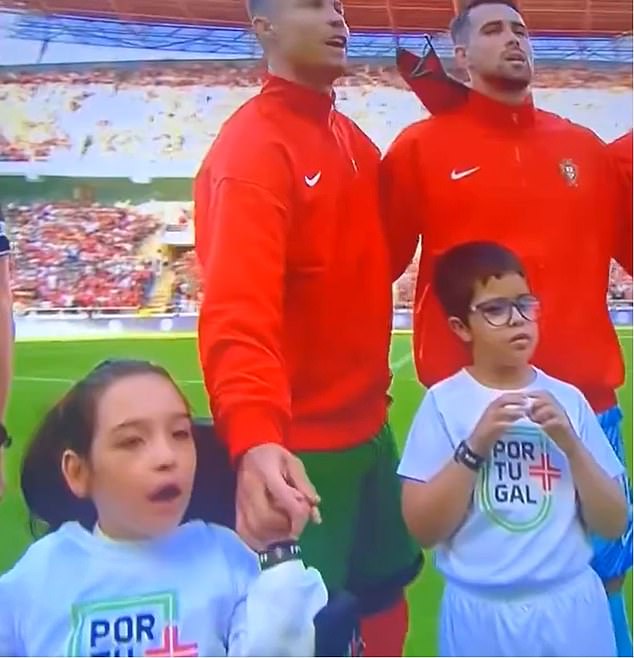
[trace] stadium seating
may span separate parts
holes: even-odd
[[[161,227],[157,219],[122,204],[114,207],[95,205],[86,206],[69,202],[17,206],[9,205],[5,210],[15,247],[14,270],[14,292],[20,303],[45,309],[82,307],[99,308],[137,308],[143,305],[151,291],[155,274],[153,262],[140,257],[138,251],[143,242]]]
[[[0,173],[28,173],[30,166],[44,163],[52,174],[138,177],[191,176],[228,115],[258,91],[263,69],[257,63],[210,62],[206,63],[138,64],[131,67],[108,65],[71,69],[36,68],[0,72]],[[19,308],[43,310],[52,309],[99,308],[168,310],[179,313],[195,312],[200,304],[200,275],[191,245],[191,203],[148,202],[139,206],[55,202],[9,206],[6,215],[15,246],[15,293]],[[589,126],[607,140],[624,132],[632,126],[632,71],[625,68],[539,67],[535,92],[538,105]],[[338,108],[357,122],[383,150],[403,127],[427,114],[391,66],[365,64],[356,66],[338,88]],[[154,235],[158,241],[162,234],[179,237],[166,264],[169,276],[161,278],[161,261],[142,245]],[[394,288],[397,308],[411,308],[417,270],[414,262]],[[612,298],[632,301],[632,280],[614,268],[609,291]],[[151,298],[157,278],[163,284],[158,301]]]
[[[172,268],[175,274],[172,290],[172,297],[169,309],[178,312],[195,312],[200,304],[202,294],[200,278],[200,269],[195,254],[193,250],[187,250],[182,256],[172,263]]]
[[[55,70],[9,71],[0,75],[0,161],[16,162],[49,161],[65,167],[69,162],[106,168],[115,163],[131,169],[135,160],[146,163],[183,162],[192,174],[226,118],[241,104],[256,93],[261,79],[261,65],[221,63],[152,66],[87,68],[76,70]],[[585,124],[607,139],[612,139],[631,127],[631,99],[632,71],[625,69],[551,67],[538,69],[536,98],[539,105]],[[339,88],[339,108],[359,123],[381,148],[385,148],[403,127],[426,114],[391,66],[365,65],[356,67]]]

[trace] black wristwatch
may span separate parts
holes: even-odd
[[[474,452],[468,445],[466,441],[462,441],[457,447],[454,453],[454,460],[458,463],[462,464],[471,470],[477,472],[479,471],[486,461],[486,459]]]
[[[12,441],[5,426],[0,422],[0,447],[4,447],[8,448],[11,445]]]
[[[285,562],[293,560],[301,559],[301,549],[298,542],[293,540],[277,542],[270,545],[263,551],[258,552],[258,556],[261,570],[264,570]]]

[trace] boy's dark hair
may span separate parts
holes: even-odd
[[[468,318],[477,281],[484,285],[493,277],[500,278],[505,274],[515,273],[525,277],[525,271],[521,263],[512,251],[496,243],[483,241],[465,243],[450,249],[439,257],[435,266],[433,278],[433,289],[448,317],[457,317],[466,323]]]
[[[462,3],[462,7],[455,17],[451,21],[449,28],[452,40],[454,44],[462,44],[466,43],[469,29],[469,17],[471,10],[480,5],[495,4],[506,5],[521,14],[520,10],[516,3],[511,0],[467,0],[467,2]]]
[[[21,486],[23,495],[30,513],[32,534],[42,534],[37,530],[54,531],[67,521],[77,521],[91,531],[97,519],[96,510],[92,501],[79,499],[68,488],[61,469],[61,463],[63,452],[69,448],[84,458],[89,456],[93,440],[97,402],[106,389],[121,378],[143,374],[155,374],[167,379],[179,390],[168,372],[163,368],[146,361],[121,359],[104,361],[71,388],[62,399],[47,414],[28,445],[21,469]],[[189,405],[183,396],[188,409]]]

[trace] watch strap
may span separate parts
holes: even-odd
[[[454,453],[454,460],[459,463],[465,466],[474,472],[478,472],[485,463],[486,459],[472,450],[469,446],[466,441],[461,441]]]
[[[285,562],[293,560],[301,559],[301,549],[299,543],[293,539],[287,541],[277,542],[270,545],[263,551],[258,552],[259,565],[262,570],[268,569]]]

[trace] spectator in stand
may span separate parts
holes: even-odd
[[[140,212],[131,207],[84,206],[69,202],[8,207],[8,214],[15,229],[17,275],[14,284],[15,292],[22,298],[30,298],[36,307],[47,308],[89,306],[117,308],[142,306],[147,300],[155,277],[150,260],[140,260],[136,253],[144,241],[159,230],[161,224],[158,217]]]

